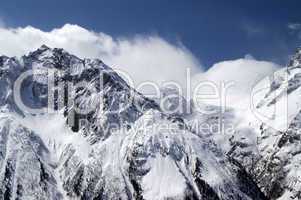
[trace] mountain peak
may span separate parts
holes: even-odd
[[[291,58],[289,63],[288,68],[291,69],[298,67],[299,68],[301,64],[301,47],[300,47],[298,48],[297,48],[295,53]]]
[[[41,50],[47,50],[52,49],[44,44],[38,49]]]
[[[42,46],[35,50],[30,52],[29,55],[30,56],[38,56],[42,55],[46,53],[48,56],[52,55],[65,54],[69,56],[75,56],[70,54],[62,48],[53,48],[46,46],[48,45],[43,44]]]
[[[51,48],[45,45],[42,45],[41,47],[36,50],[31,52],[27,55],[23,57],[23,61],[28,65],[32,65],[32,63],[43,63],[43,66],[52,68],[53,67],[59,69],[65,68],[66,69],[70,67],[72,62],[73,63],[77,63],[82,66],[83,60],[74,55],[71,54],[61,48]]]
[[[0,173],[0,191],[7,195],[5,199],[12,197],[27,199],[107,199],[210,199],[254,199],[265,200],[266,198],[249,175],[241,166],[231,161],[210,136],[212,131],[203,126],[210,122],[209,129],[216,127],[212,121],[221,119],[214,116],[187,115],[187,102],[178,90],[172,87],[161,89],[165,100],[161,105],[137,92],[126,83],[120,76],[99,60],[81,59],[60,48],[50,48],[43,44],[40,48],[22,57],[16,68],[34,70],[33,76],[25,80],[21,85],[20,99],[30,108],[52,108],[56,112],[37,114],[20,108],[14,100],[14,82],[23,71],[11,70],[12,73],[3,73],[0,82],[0,109],[0,134],[4,139],[0,146],[0,165],[3,169]],[[54,84],[49,86],[48,73],[35,73],[40,68],[58,69],[60,73],[54,73]],[[171,183],[176,189],[168,190]],[[85,83],[84,87],[77,83]],[[29,169],[28,173],[22,169]]]

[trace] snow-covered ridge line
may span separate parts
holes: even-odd
[[[267,199],[245,168],[234,159],[226,155],[218,140],[217,133],[200,134],[186,123],[192,118],[214,124],[220,116],[204,116],[193,112],[188,116],[178,112],[171,115],[165,114],[156,102],[145,97],[132,88],[116,73],[105,74],[105,69],[111,69],[99,60],[81,59],[69,54],[61,49],[52,49],[43,45],[42,47],[19,60],[4,57],[0,59],[0,88],[5,92],[0,94],[0,106],[2,114],[0,129],[0,186],[0,196],[4,195],[6,199],[18,198],[23,199],[139,199],[200,199],[204,200],[215,199],[231,200],[236,199]],[[74,104],[68,104],[68,99],[64,99],[63,106],[55,115],[47,113],[36,115],[29,115],[16,105],[13,98],[13,84],[19,74],[29,69],[37,70],[42,67],[59,69],[61,73],[54,78],[66,84],[85,80],[87,88],[95,88],[92,93],[84,89],[78,89],[72,98]],[[26,104],[35,107],[42,107],[46,105],[48,95],[45,83],[45,76],[34,76],[22,84],[23,97]],[[92,102],[96,104],[96,109],[86,114],[77,113],[74,108],[75,104],[87,108]],[[231,122],[234,114],[229,110],[223,117]],[[104,75],[104,84],[100,87],[98,75]],[[127,107],[118,113],[114,112],[128,103]],[[176,99],[170,99],[171,108],[176,103]],[[59,101],[56,97],[53,101],[58,108]],[[120,131],[120,127],[126,126],[126,130]],[[14,129],[8,129],[7,126],[14,126]],[[134,92],[134,101],[130,101]],[[31,175],[25,169],[31,169]],[[63,92],[70,92],[63,87]],[[30,157],[28,162],[23,160]]]

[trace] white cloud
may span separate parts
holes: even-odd
[[[291,33],[297,36],[299,40],[300,38],[301,40],[301,23],[289,23],[288,26],[289,31],[290,29],[290,33]]]
[[[289,29],[294,30],[300,30],[301,28],[301,24],[299,23],[289,23],[288,26]]]
[[[265,76],[270,74],[277,68],[277,64],[261,61],[257,61],[249,54],[244,58],[231,61],[220,62],[212,66],[208,71],[204,73],[200,64],[193,54],[182,45],[174,45],[157,36],[137,36],[130,38],[114,38],[104,33],[98,33],[88,30],[76,25],[67,24],[60,28],[47,32],[29,26],[24,28],[0,28],[0,54],[11,56],[20,56],[38,48],[43,44],[53,47],[63,48],[68,51],[80,57],[99,58],[115,69],[120,69],[129,73],[137,83],[148,80],[158,83],[165,81],[175,80],[182,84],[185,89],[186,73],[186,68],[189,67],[194,78],[194,82],[205,80],[210,80],[215,82],[232,80],[236,82],[235,88],[231,88],[231,97],[233,101],[237,99],[236,97],[244,96],[256,82]]]
[[[226,101],[227,99],[228,104],[226,105],[235,107],[238,106],[244,106],[248,105],[249,96],[253,87],[261,80],[265,77],[270,75],[276,70],[280,67],[275,63],[263,61],[259,61],[247,54],[246,58],[242,58],[240,59],[220,62],[213,65],[207,72],[200,74],[196,75],[193,79],[195,84],[202,80],[210,81],[217,85],[220,90],[222,82],[229,83],[233,83],[227,90]],[[218,104],[221,102],[215,100],[207,99],[206,103]],[[208,88],[204,88],[204,93],[212,94],[213,90]]]
[[[0,54],[11,56],[20,56],[34,50],[44,44],[51,47],[57,47],[62,48],[82,58],[86,57],[99,58],[112,67],[118,69],[125,71],[133,78],[136,84],[146,80],[154,81],[159,83],[165,80],[174,80],[184,84],[186,71],[187,66],[194,73],[202,71],[201,66],[196,58],[182,45],[174,45],[157,36],[137,36],[130,38],[114,38],[104,33],[98,33],[87,30],[79,26],[67,24],[61,28],[55,29],[49,32],[45,32],[29,26],[24,28],[18,28],[14,29],[8,28],[0,28]]]

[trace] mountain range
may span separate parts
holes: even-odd
[[[58,199],[83,199],[87,200],[106,199],[132,199],[159,200],[163,199],[240,200],[276,200],[301,199],[301,135],[299,131],[301,127],[301,106],[298,99],[301,88],[301,49],[297,51],[287,66],[262,80],[254,89],[259,92],[254,96],[254,109],[241,115],[239,110],[230,107],[221,113],[218,106],[204,104],[203,108],[211,114],[198,112],[193,102],[189,102],[173,88],[162,88],[161,92],[166,104],[160,104],[160,99],[150,99],[134,89],[117,73],[99,59],[82,59],[59,48],[50,48],[44,45],[38,49],[20,58],[0,56],[0,198],[5,200]],[[212,130],[204,130],[194,125],[208,124],[214,126],[222,121],[225,126]],[[181,106],[186,108],[188,103],[192,104],[191,108],[182,112],[166,112],[174,107]],[[232,125],[234,130],[223,133]],[[72,88],[71,86],[82,83],[81,87]],[[54,86],[49,88],[49,82]]]

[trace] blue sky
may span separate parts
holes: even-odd
[[[98,0],[83,1],[75,0],[62,0],[43,1],[29,0],[24,1],[17,0],[1,1],[0,16],[8,27],[17,27],[30,25],[46,31],[62,26],[67,23],[77,24],[88,29],[109,34],[113,36],[130,36],[138,34],[156,34],[173,43],[181,42],[202,62],[203,66],[209,67],[216,62],[243,57],[249,53],[257,59],[272,61],[281,64],[286,64],[289,55],[293,53],[296,47],[301,45],[300,22],[301,24],[301,0],[254,0],[250,1],[228,0],[221,1],[207,0],[155,0],[151,1],[137,0],[126,1],[122,0],[112,0],[108,1]]]

